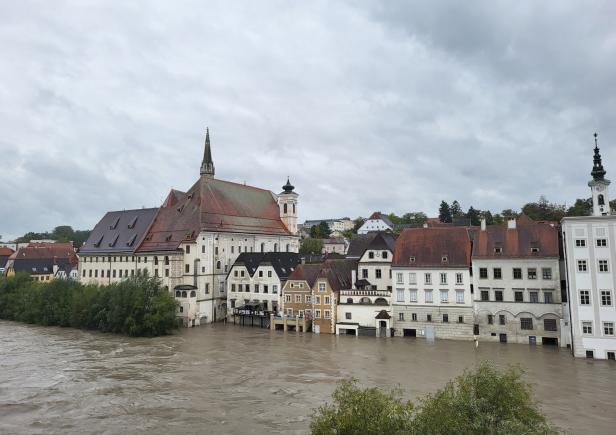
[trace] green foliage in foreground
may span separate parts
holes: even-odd
[[[28,275],[19,274],[11,278],[0,278],[0,319],[11,320],[48,326],[62,326],[96,330],[133,336],[157,336],[166,334],[177,327],[176,310],[176,303],[172,295],[162,287],[157,279],[146,276],[138,276],[107,286],[84,285],[70,280],[55,280],[48,283],[34,282]]]
[[[515,368],[499,371],[488,363],[483,363],[475,370],[466,372],[435,393],[420,399],[416,406],[402,398],[402,393],[398,388],[387,392],[377,388],[360,389],[355,380],[340,382],[333,396],[333,403],[322,406],[315,412],[310,427],[313,435],[335,434],[339,435],[372,434],[452,435],[457,434],[554,434],[558,431],[549,424],[533,397],[531,386],[522,380],[522,370]]]

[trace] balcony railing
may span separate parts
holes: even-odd
[[[391,297],[391,291],[383,290],[340,290],[340,296],[372,296]]]

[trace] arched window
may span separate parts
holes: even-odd
[[[274,252],[278,252],[278,245],[276,242],[274,245]]]
[[[284,203],[283,208],[283,213],[286,214],[288,213],[288,207],[287,203]]]
[[[186,291],[182,291],[182,298],[186,298],[187,297],[187,293]]]
[[[178,292],[177,290],[175,296],[179,298],[180,296],[181,298],[181,293],[178,289]]]
[[[378,305],[388,305],[387,300],[383,298],[378,298],[375,300],[375,304]]]
[[[190,294],[191,299],[192,297],[196,297],[196,293],[193,289]]]
[[[371,304],[371,302],[370,298],[366,297],[362,297],[360,300],[360,304]]]
[[[604,196],[603,194],[599,194],[598,197],[598,205],[605,205]]]
[[[347,298],[347,304],[353,304],[353,299],[351,298]]]
[[[261,248],[261,252],[265,252],[265,243],[261,243],[260,248]]]

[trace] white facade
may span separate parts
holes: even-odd
[[[434,338],[469,340],[473,338],[473,302],[471,292],[471,279],[468,267],[443,267],[439,268],[419,267],[402,267],[394,266],[392,270],[393,280],[392,305],[393,313],[393,325],[396,336],[424,337],[433,334]]]
[[[388,249],[367,249],[358,261],[357,280],[366,280],[377,290],[391,290],[392,286],[391,275],[391,264],[393,257],[393,253]]]
[[[576,357],[590,357],[600,359],[614,359],[616,355],[616,337],[614,333],[616,326],[616,307],[614,291],[616,287],[616,276],[614,269],[616,258],[616,216],[611,215],[605,216],[599,216],[563,218],[562,231],[568,282],[568,301],[571,320],[570,326],[573,339],[573,352]]]
[[[227,280],[227,294],[229,314],[232,309],[238,307],[242,306],[250,302],[257,302],[261,303],[266,311],[279,311],[282,305],[280,297],[281,293],[282,283],[276,272],[275,267],[264,264],[259,266],[252,277],[245,265],[235,265],[232,267]]]

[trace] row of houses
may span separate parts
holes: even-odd
[[[34,281],[47,282],[57,279],[78,279],[78,259],[76,250],[71,243],[63,243],[51,241],[33,241],[26,244],[22,244],[16,251],[6,247],[0,247],[0,272],[10,277],[18,273],[28,273]]]

